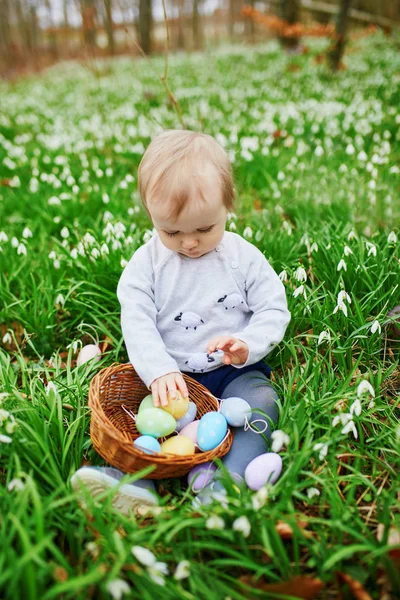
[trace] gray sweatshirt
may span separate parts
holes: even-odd
[[[219,335],[232,336],[248,343],[249,355],[245,364],[231,366],[238,369],[261,360],[282,340],[290,319],[284,286],[262,252],[255,246],[234,232],[226,231],[216,249],[198,258],[191,258],[170,250],[163,245],[157,233],[147,242],[136,250],[124,270],[118,283],[117,294],[121,307],[121,327],[129,358],[137,373],[150,391],[153,380],[171,372],[204,373],[224,366],[222,349],[207,354],[208,341]]]

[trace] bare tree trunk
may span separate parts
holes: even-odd
[[[254,45],[255,37],[255,27],[254,20],[250,18],[247,18],[245,22],[245,29],[246,35],[250,38],[250,42]],[[253,10],[255,7],[255,0],[244,0],[243,4],[249,4]]]
[[[95,0],[81,0],[82,25],[83,29],[83,35],[85,44],[93,49],[96,45],[96,11]]]
[[[185,47],[184,23],[184,10],[183,12],[184,4],[184,0],[178,0],[178,24],[177,47],[183,50]]]
[[[109,52],[110,50],[111,55],[115,55],[115,44],[113,24],[112,9],[112,0],[104,0],[106,16],[105,23],[107,33]]]
[[[200,0],[193,0],[193,4],[192,23],[193,32],[194,46],[195,50],[200,50],[203,46],[203,36],[199,11]]]
[[[14,60],[10,30],[10,11],[9,0],[0,0],[0,72],[5,72],[9,68],[13,66]]]
[[[293,24],[299,21],[299,15],[300,13],[298,0],[281,0],[280,5],[281,18],[286,21],[290,24]],[[284,36],[280,36],[280,41],[283,46],[288,50],[294,51],[298,48],[299,44],[299,39],[297,36],[291,37]]]
[[[153,23],[152,8],[152,0],[139,0],[139,32],[140,44],[142,48],[146,54],[150,54],[152,50],[152,27]]]
[[[229,17],[228,21],[229,25],[229,36],[232,41],[234,34],[235,14],[235,0],[229,0]]]
[[[48,21],[49,27],[51,31],[49,34],[50,47],[50,51],[52,55],[55,60],[58,56],[58,50],[57,39],[56,35],[54,31],[54,25],[52,11],[52,5],[51,0],[45,0],[45,3],[47,11]]]
[[[345,46],[346,40],[346,35],[348,23],[348,15],[352,0],[341,0],[339,12],[336,25],[336,32],[337,38],[332,49],[327,56],[332,69],[336,71],[339,69]]]

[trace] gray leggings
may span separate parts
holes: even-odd
[[[256,419],[262,419],[268,422],[268,427],[264,434],[269,441],[272,433],[270,418],[275,425],[279,415],[279,407],[276,401],[279,397],[268,378],[262,372],[256,370],[246,372],[229,383],[222,393],[221,398],[240,397],[246,400],[252,408],[261,409],[269,418],[253,410],[249,423]],[[268,447],[262,435],[254,432],[250,429],[246,431],[242,428],[234,428],[234,439],[230,450],[221,461],[231,474],[236,474],[242,477],[249,462],[259,455],[269,451]],[[265,426],[261,423],[255,423],[255,427],[262,431]]]

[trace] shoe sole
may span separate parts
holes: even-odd
[[[145,489],[137,487],[132,484],[122,484],[113,497],[112,504],[115,509],[127,516],[132,513],[142,515],[146,513],[150,506],[158,505],[158,499],[153,493]],[[82,487],[85,486],[93,498],[100,496],[119,483],[113,478],[99,471],[83,467],[71,477],[71,485],[74,491],[80,495],[80,503],[87,509],[85,498],[82,494]]]

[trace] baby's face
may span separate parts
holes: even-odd
[[[166,219],[167,212],[160,202],[154,203],[148,201],[148,208],[151,215],[153,224],[159,235],[161,242],[169,249],[192,258],[198,258],[203,255],[214,250],[223,238],[228,212],[221,199],[220,181],[215,177],[210,177],[202,185],[202,193],[207,200],[207,204],[191,198],[184,210],[175,222]]]

